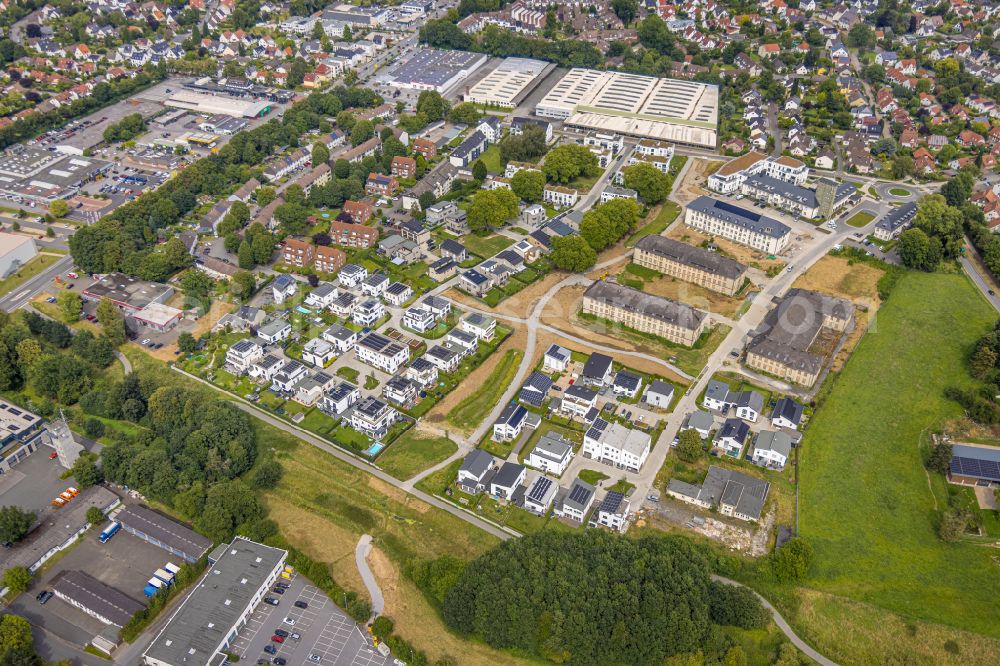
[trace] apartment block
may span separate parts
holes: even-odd
[[[614,283],[596,280],[584,293],[583,312],[619,323],[641,332],[653,334],[679,344],[691,346],[698,340],[706,324],[706,313],[677,302]]]
[[[633,260],[636,264],[679,279],[731,296],[738,292],[746,277],[747,267],[716,252],[711,252],[661,235],[650,235],[641,239],[635,246]]]

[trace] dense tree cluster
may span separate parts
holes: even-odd
[[[548,179],[558,183],[568,183],[577,178],[593,176],[600,172],[597,157],[587,147],[574,144],[563,144],[550,151],[545,158],[543,169]]]
[[[192,259],[181,242],[175,237],[156,247],[165,228],[175,224],[194,210],[199,196],[220,197],[249,179],[267,156],[287,147],[298,147],[300,138],[309,130],[318,129],[328,116],[336,116],[346,107],[370,107],[382,102],[382,98],[369,89],[340,87],[331,92],[315,93],[286,111],[280,120],[276,118],[252,130],[238,133],[217,153],[200,159],[157,189],[119,208],[95,224],[80,229],[70,240],[70,248],[77,265],[89,272],[120,271],[152,280],[163,280],[176,271],[189,265]]]
[[[563,237],[553,237],[551,258],[556,267],[562,270],[573,272],[582,272],[590,268],[596,263],[597,253],[583,237],[578,235],[572,235]]]
[[[927,271],[934,270],[942,260],[954,259],[961,253],[964,243],[964,234],[967,224],[973,224],[982,214],[974,205],[961,203],[966,201],[971,190],[963,195],[962,183],[970,177],[964,172],[947,184],[960,183],[955,189],[959,192],[947,192],[942,187],[942,194],[925,196],[918,203],[912,227],[901,234],[899,244],[900,259],[905,266]],[[1000,259],[1000,253],[990,255]],[[1000,251],[1000,246],[994,249]]]
[[[32,512],[24,510],[16,506],[4,506],[0,508],[0,543],[6,544],[19,542],[28,532],[34,523],[37,516]]]
[[[502,159],[506,162],[511,161],[529,161],[536,160],[544,155],[546,151],[545,132],[541,127],[534,125],[527,125],[519,135],[510,134],[499,142],[499,148]]]
[[[639,204],[631,199],[613,199],[598,205],[585,213],[580,224],[580,234],[589,245],[596,251],[600,251],[614,244],[631,232],[641,217],[642,210]]]
[[[635,190],[639,197],[648,204],[658,204],[665,200],[669,194],[672,183],[672,178],[649,163],[641,162],[628,167],[623,170],[624,182],[625,187]]]
[[[521,199],[529,203],[534,203],[543,200],[545,181],[545,176],[541,171],[529,169],[521,169],[511,178],[510,185],[512,191]]]
[[[1000,423],[1000,406],[995,397],[1000,394],[1000,321],[997,321],[991,331],[978,340],[969,357],[969,370],[971,375],[984,383],[978,387],[963,389],[952,387],[945,390],[945,395],[961,404],[969,418],[983,425],[990,425]],[[944,467],[940,459],[937,464]],[[932,465],[935,458],[932,453]]]
[[[128,141],[132,140],[146,131],[146,123],[140,113],[134,113],[125,116],[119,122],[110,124],[105,129],[103,133],[103,139],[107,142],[112,143]]]
[[[420,42],[439,48],[481,52],[496,57],[526,57],[549,61],[564,67],[596,67],[602,64],[604,59],[600,51],[591,43],[572,39],[550,40],[530,37],[490,25],[475,37],[466,34],[453,22],[447,19],[428,20],[420,30]]]
[[[517,216],[519,209],[517,196],[510,190],[503,188],[492,190],[479,190],[473,195],[468,210],[468,223],[471,230],[476,231],[482,231],[501,227],[509,220]]]
[[[0,663],[18,666],[42,666],[42,660],[35,650],[33,643],[31,624],[24,618],[10,613],[0,616]]]
[[[446,581],[458,578],[443,595],[443,615],[447,624],[457,631],[478,636],[492,647],[519,649],[554,661],[578,664],[662,664],[667,657],[698,652],[714,630],[713,621],[745,626],[760,626],[762,609],[754,596],[717,589],[709,582],[709,567],[703,556],[684,539],[661,538],[622,539],[604,532],[590,531],[583,534],[541,533],[502,544],[459,571],[459,567],[445,566],[438,574]],[[423,590],[435,584],[433,573],[422,571]],[[717,604],[723,597],[736,603],[724,612]]]

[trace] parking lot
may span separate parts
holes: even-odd
[[[254,665],[262,661],[290,666],[335,665],[381,666],[392,663],[392,658],[380,655],[373,647],[367,635],[322,592],[303,577],[295,575],[282,595],[272,590],[268,596],[278,600],[279,605],[260,604],[229,650]],[[282,642],[271,641],[277,630],[288,633]],[[308,608],[295,608],[295,602],[304,602]],[[267,653],[264,648],[274,649]]]
[[[55,451],[47,446],[40,446],[37,450],[6,473],[0,476],[0,504],[7,506],[12,505],[35,513],[42,519],[56,511],[49,503],[68,487],[77,485],[72,477],[63,480],[58,477],[67,470],[60,465],[58,460],[48,458]]]
[[[157,569],[167,562],[181,563],[163,550],[122,530],[104,545],[99,542],[97,530],[92,530],[83,537],[80,543],[70,550],[54,565],[34,580],[29,592],[20,596],[10,608],[12,612],[26,617],[36,626],[44,626],[46,631],[75,646],[82,647],[106,627],[103,623],[57,597],[52,597],[44,606],[35,599],[42,590],[51,590],[51,581],[62,571],[82,571],[138,601],[146,602],[142,591],[145,584]]]

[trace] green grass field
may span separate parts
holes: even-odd
[[[657,216],[650,222],[639,228],[626,242],[626,247],[632,247],[642,238],[649,235],[660,234],[677,218],[681,211],[680,206],[673,202],[667,201],[663,205]]]
[[[872,221],[875,217],[873,214],[862,211],[857,213],[847,220],[846,223],[850,226],[858,228],[864,227]]]
[[[476,234],[469,234],[461,238],[461,241],[471,253],[479,256],[485,259],[491,257],[512,245],[514,241],[506,236],[494,234],[485,236],[480,236]]]
[[[411,429],[390,446],[388,450],[378,458],[378,466],[396,478],[404,480],[445,459],[457,450],[457,445],[449,439],[441,437],[432,437],[415,434]]]
[[[448,421],[460,428],[467,429],[472,429],[481,422],[495,405],[512,380],[523,355],[523,351],[515,350],[507,350],[487,379],[482,385],[463,399],[451,412],[448,416]]]
[[[888,191],[890,195],[898,197],[905,197],[910,195],[909,191],[903,188],[892,188]]]
[[[479,158],[487,168],[488,172],[492,174],[500,174],[504,171],[505,165],[501,156],[498,145],[491,145],[485,152],[481,154]]]
[[[949,544],[939,541],[936,530],[940,501],[936,502],[932,487],[921,463],[920,441],[949,418],[961,415],[960,406],[943,397],[945,387],[970,385],[965,359],[976,339],[987,331],[998,316],[963,275],[908,273],[900,281],[812,421],[800,452],[800,533],[814,545],[816,557],[805,586],[867,602],[896,612],[904,617],[948,625],[1000,638],[997,610],[998,568],[992,550],[970,541]]]

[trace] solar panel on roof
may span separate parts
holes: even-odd
[[[545,477],[539,477],[537,481],[533,485],[528,497],[533,500],[540,502],[544,497],[553,483],[551,480]]]
[[[715,207],[735,215],[756,221],[760,220],[762,216],[750,210],[746,209],[730,204],[727,202],[715,200]]]
[[[570,500],[579,504],[583,504],[590,495],[591,494],[590,490],[580,485],[575,485],[572,490],[569,496]]]

